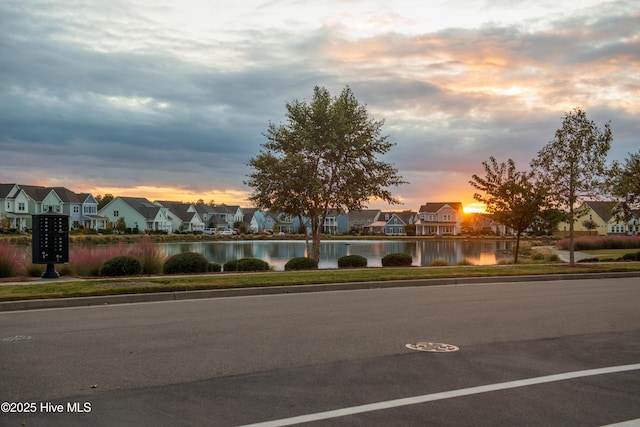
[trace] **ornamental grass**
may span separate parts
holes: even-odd
[[[574,250],[578,251],[607,249],[631,249],[640,248],[640,237],[636,236],[590,236],[586,237],[578,237],[574,238]],[[558,249],[569,250],[569,238],[564,238],[556,244]]]

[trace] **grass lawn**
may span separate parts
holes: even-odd
[[[0,285],[0,301],[49,298],[57,298],[125,294],[151,292],[168,292],[194,290],[315,284],[441,278],[476,277],[584,273],[632,271],[640,271],[640,262],[622,262],[601,264],[578,264],[574,267],[562,263],[541,265],[537,264],[477,266],[433,267],[387,268],[345,269],[290,272],[238,273],[214,273],[206,275],[145,277],[131,277],[112,279],[94,279],[65,281],[64,277],[44,282]]]
[[[595,250],[588,250],[580,251],[592,255],[596,257],[601,260],[606,259],[613,259],[615,260],[622,257],[625,254],[638,252],[638,250],[630,249],[599,249]]]

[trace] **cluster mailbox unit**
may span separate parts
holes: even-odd
[[[32,256],[32,262],[35,264],[47,264],[46,270],[41,277],[45,278],[58,278],[59,274],[55,271],[54,264],[68,263],[69,243],[69,216],[64,214],[54,213],[50,207],[49,212],[33,215]]]

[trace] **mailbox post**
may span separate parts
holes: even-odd
[[[59,274],[55,270],[54,263],[68,263],[69,233],[69,215],[54,213],[50,207],[48,212],[32,216],[33,223],[32,248],[32,262],[35,264],[47,264],[46,271],[43,273],[42,278],[58,278]]]

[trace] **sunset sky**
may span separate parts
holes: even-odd
[[[637,1],[499,1],[378,1],[338,0],[312,1],[274,0],[257,1],[129,0],[91,1],[69,0],[5,0],[0,3],[0,182],[65,187],[77,192],[188,201],[202,200],[246,206],[249,189],[242,183],[250,172],[246,162],[258,153],[269,123],[283,123],[286,103],[295,99],[311,101],[314,85],[324,86],[335,96],[348,84],[375,120],[385,120],[383,131],[396,145],[383,160],[393,164],[408,184],[391,190],[404,202],[400,206],[372,203],[370,207],[392,210],[417,209],[426,202],[459,201],[466,205],[474,203],[470,175],[483,172],[481,163],[493,155],[501,162],[511,157],[522,170],[560,127],[563,114],[579,106],[600,126],[610,120],[614,138],[609,160],[621,160],[640,149],[640,9]]]

